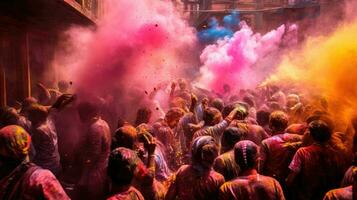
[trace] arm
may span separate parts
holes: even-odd
[[[171,87],[170,95],[170,99],[172,99],[174,96],[176,85],[176,83],[174,82],[172,82]]]
[[[274,181],[275,182],[276,194],[277,200],[285,200],[284,194],[280,184],[278,183],[280,182]]]
[[[239,108],[236,108],[231,111],[231,112],[224,120],[217,124],[212,127],[213,137],[216,137],[217,135],[219,138],[224,131],[229,125],[235,117],[237,113],[239,110]]]
[[[225,119],[228,123],[232,122],[235,117],[240,110],[240,108],[236,108],[234,109],[230,112],[230,113]]]
[[[260,157],[258,171],[262,174],[264,174],[265,168],[264,170],[265,166],[265,162],[268,157],[268,149],[264,141],[262,141],[262,143],[260,147]]]
[[[217,158],[216,158],[213,165],[213,169],[217,172],[223,175],[223,176],[227,175],[225,173],[225,168],[224,164],[221,159]]]
[[[42,100],[48,101],[52,98],[51,97],[49,90],[41,83],[37,83],[36,86],[38,87],[40,95],[42,95],[44,99]]]
[[[198,100],[198,98],[193,94],[191,94],[191,101],[190,112],[194,113],[195,117],[196,115],[196,108]]]
[[[290,172],[286,180],[286,182],[287,186],[291,187],[293,184],[296,177],[298,173],[293,171],[290,171]]]
[[[176,200],[177,194],[178,193],[177,188],[177,176],[176,174],[171,178],[169,187],[167,192],[165,196],[165,200]]]
[[[232,191],[227,187],[230,187],[226,184],[224,184],[220,187],[218,197],[218,200],[227,200],[234,199],[234,197],[231,197],[231,195],[230,191]]]
[[[289,166],[290,172],[286,180],[287,186],[292,187],[295,180],[301,169],[302,161],[302,157],[303,157],[301,149],[300,148],[295,154],[292,161]]]
[[[156,168],[155,163],[156,165],[155,160],[155,154],[154,154],[156,147],[156,143],[153,138],[153,140],[149,142],[148,147],[148,161],[147,166],[150,171],[153,171],[153,174],[155,174],[155,166]]]

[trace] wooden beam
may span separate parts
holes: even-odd
[[[7,105],[7,101],[6,86],[6,79],[5,70],[3,66],[1,66],[0,69],[0,106],[4,107],[5,106]]]

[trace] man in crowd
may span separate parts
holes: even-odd
[[[288,192],[285,188],[285,180],[290,172],[288,167],[297,149],[301,146],[302,136],[295,134],[284,133],[288,125],[288,116],[284,112],[280,111],[275,111],[270,115],[269,124],[272,131],[273,136],[262,141],[260,151],[261,151],[260,164],[260,170],[263,175],[269,176],[274,178],[278,180],[283,187],[285,192]]]
[[[78,112],[81,120],[83,124],[84,135],[84,139],[82,149],[82,164],[83,168],[81,177],[79,181],[78,185],[81,191],[81,197],[88,199],[101,199],[105,194],[106,173],[108,161],[108,158],[110,153],[111,139],[110,130],[108,125],[105,121],[100,118],[98,108],[96,104],[91,102],[81,102],[78,106]]]
[[[53,174],[58,175],[61,169],[60,164],[60,157],[58,149],[58,145],[57,134],[55,127],[50,122],[48,119],[48,111],[46,107],[37,104],[31,107],[28,112],[28,117],[31,122],[31,128],[30,132],[32,137],[35,150],[35,155],[33,159],[33,162],[38,165],[45,169],[50,170]]]
[[[210,136],[201,136],[196,138],[193,142],[192,147],[192,164],[182,166],[176,173],[168,189],[165,199],[167,200],[182,199],[189,200],[216,199],[218,196],[218,192],[219,188],[224,182],[224,177],[220,174],[214,171],[212,167],[214,160],[218,154],[218,148],[215,140]]]
[[[278,181],[273,178],[265,176],[258,174],[257,169],[258,160],[259,154],[258,146],[251,141],[245,140],[237,143],[234,147],[234,152],[235,160],[240,168],[240,172],[239,177],[231,181],[227,182],[220,188],[219,199],[222,200],[243,200],[247,199],[254,200],[285,200],[284,194]]]
[[[239,173],[239,167],[235,161],[234,156],[233,148],[235,144],[241,140],[243,135],[247,134],[245,129],[238,128],[234,127],[230,127],[225,130],[225,131],[222,136],[221,141],[221,155],[220,155],[215,159],[214,166],[213,166],[215,170],[224,176],[226,181],[229,181],[237,177]]]
[[[309,132],[314,143],[309,146],[300,148],[295,154],[291,163],[289,166],[290,171],[291,171],[287,179],[288,186],[292,187],[293,199],[309,200],[322,199],[325,193],[331,189],[338,187],[342,179],[343,173],[341,158],[338,151],[331,147],[328,143],[331,137],[332,131],[331,127],[324,121],[320,120],[314,120],[309,125]]]
[[[14,125],[4,127],[0,131],[0,199],[13,200],[35,200],[39,199],[56,200],[69,200],[69,198],[56,178],[50,171],[42,168],[30,162],[28,156],[31,139],[30,135],[21,127]]]
[[[131,185],[139,159],[134,151],[123,147],[119,147],[111,152],[109,159],[108,168],[108,174],[110,178],[110,196],[107,200],[144,200],[144,198],[140,192]]]

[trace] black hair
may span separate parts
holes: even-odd
[[[224,132],[221,139],[221,146],[223,151],[225,152],[232,149],[237,142],[238,142],[248,133],[247,130],[239,127],[228,127]]]
[[[134,177],[134,173],[138,163],[139,159],[134,151],[131,150],[126,148],[121,147],[112,151],[109,157],[108,166],[108,167],[107,171],[109,176],[114,183],[122,185],[130,185]]]
[[[263,110],[259,110],[256,115],[257,119],[257,123],[261,126],[265,126],[265,125],[269,124],[269,118],[271,113],[267,111]]]
[[[326,141],[330,140],[332,134],[332,130],[330,126],[325,121],[319,120],[314,120],[309,124],[309,128],[310,134],[312,137],[314,141],[321,143],[328,142]]]
[[[259,154],[258,150],[258,146],[253,142],[248,140],[244,140],[239,142],[234,146],[234,155],[236,163],[237,163],[242,171],[243,171],[256,168],[256,166]]]
[[[283,131],[287,128],[288,124],[288,119],[287,115],[284,112],[280,111],[275,111],[271,113],[269,119],[270,128],[275,131]]]

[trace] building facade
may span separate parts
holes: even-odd
[[[49,84],[46,80],[56,81],[55,69],[50,69],[52,60],[55,55],[57,46],[61,33],[72,25],[95,26],[96,21],[102,12],[101,0],[2,0],[0,3],[0,102],[2,106],[8,105],[15,106],[25,98],[31,96],[37,82],[42,82],[45,84]],[[55,73],[45,73],[52,70]]]
[[[242,20],[246,21],[255,31],[261,32],[265,32],[277,27],[283,23],[287,23],[290,21],[298,21],[303,18],[312,18],[320,13],[320,2],[316,0],[183,0],[185,13],[189,16],[189,20],[191,24],[199,29],[206,27],[209,19],[213,16],[219,19],[228,14],[233,10],[238,10]]]

